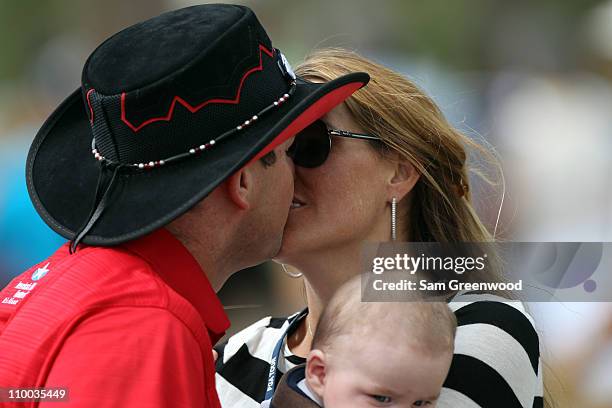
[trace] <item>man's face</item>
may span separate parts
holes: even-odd
[[[252,164],[257,187],[257,197],[253,207],[253,212],[251,221],[252,231],[244,231],[245,234],[251,234],[253,245],[262,246],[256,250],[261,256],[260,262],[274,257],[280,249],[284,229],[294,194],[294,168],[292,160],[285,153],[293,141],[292,138],[275,148],[273,157],[268,156],[265,164],[259,161]]]

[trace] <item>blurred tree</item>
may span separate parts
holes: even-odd
[[[90,37],[97,44],[107,37],[125,27],[158,14],[168,8],[168,3],[163,0],[134,0],[130,1],[114,0],[8,0],[0,0],[0,48],[2,55],[0,62],[0,81],[20,78],[25,68],[31,63],[39,48],[51,38],[61,34]]]

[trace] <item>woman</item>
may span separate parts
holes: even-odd
[[[433,101],[409,81],[397,73],[351,52],[340,49],[315,51],[296,71],[297,75],[311,81],[328,81],[350,71],[366,71],[372,76],[370,83],[299,135],[291,149],[296,167],[294,200],[277,261],[294,267],[304,275],[308,309],[284,319],[265,318],[235,335],[217,349],[217,391],[224,407],[256,407],[269,398],[281,374],[303,361],[310,349],[312,336],[323,307],[337,288],[351,276],[361,270],[361,250],[363,241],[388,241],[394,238],[401,241],[474,242],[493,241],[492,237],[476,214],[471,202],[465,146],[486,154],[484,150],[449,125]],[[493,295],[471,295],[464,298],[465,303],[450,303],[459,321],[453,363],[437,406],[445,407],[539,407],[543,406],[539,340],[532,320],[521,304]]]

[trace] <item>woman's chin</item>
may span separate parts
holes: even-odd
[[[299,210],[295,210],[291,209],[289,213],[284,229],[282,247],[285,247],[285,243],[289,244],[299,239],[299,235],[303,235],[303,231],[304,232],[308,225],[307,220],[299,215]]]
[[[289,221],[285,228],[280,250],[274,258],[275,261],[283,263],[292,264],[300,255],[305,253],[313,244],[312,240],[309,240],[306,225],[300,229],[299,224],[295,223],[290,224]]]
[[[296,224],[298,225],[305,222],[305,217],[308,213],[306,205],[301,207],[292,207],[289,209],[286,227]]]
[[[294,256],[291,255],[295,254],[295,250],[293,249],[294,245],[292,243],[291,233],[288,233],[286,229],[285,231],[279,252],[277,254],[272,260],[279,263],[284,263],[289,264]]]
[[[326,230],[326,226],[308,206],[295,209],[291,209],[284,230],[281,248],[278,254],[274,259],[276,261],[290,264],[301,257],[306,253],[312,254],[313,250],[316,253],[317,248],[322,244],[321,236],[327,236]]]

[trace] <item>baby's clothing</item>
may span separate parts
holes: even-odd
[[[281,379],[278,385],[271,402],[270,408],[319,408],[323,407],[322,401],[307,387],[305,376],[305,371],[306,365],[302,364],[288,371]]]

